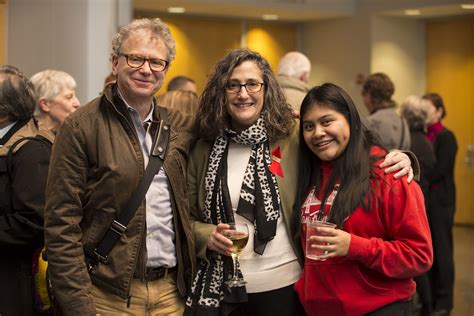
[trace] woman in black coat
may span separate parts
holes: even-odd
[[[433,292],[433,302],[436,315],[449,315],[453,305],[454,268],[453,251],[453,242],[452,229],[454,221],[455,203],[455,194],[454,171],[455,159],[458,147],[454,134],[442,124],[441,120],[446,116],[446,110],[442,99],[437,93],[429,93],[422,97],[428,106],[428,125],[427,138],[433,145],[436,157],[436,163],[433,172],[430,176],[430,180],[428,204],[430,227],[432,234],[434,253],[434,262],[430,274],[431,285]]]
[[[426,136],[426,130],[428,114],[428,105],[423,101],[421,97],[415,96],[409,96],[401,105],[401,115],[406,121],[409,127],[411,141],[410,150],[417,156],[420,166],[420,179],[419,183],[425,198],[427,213],[429,213],[427,200],[429,195],[429,180],[432,176],[434,171],[436,160],[435,152],[431,143]],[[419,298],[419,305],[413,307],[419,308],[419,316],[431,316],[433,308],[433,300],[428,272],[415,278],[417,286],[417,291]]]

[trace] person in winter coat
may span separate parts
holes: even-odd
[[[277,79],[280,86],[285,94],[287,101],[292,107],[294,111],[299,111],[301,106],[301,102],[309,90],[309,80],[311,69],[311,63],[307,56],[300,52],[296,51],[292,51],[285,54],[280,60],[278,68],[278,74]]]
[[[0,249],[2,256],[0,263],[0,315],[34,315],[34,299],[32,274],[34,254],[43,247],[43,214],[45,199],[45,190],[53,135],[47,130],[41,128],[33,117],[35,102],[33,87],[30,81],[15,67],[7,65],[0,67]],[[33,141],[40,133],[44,136],[41,141]]]
[[[427,137],[433,146],[436,158],[436,163],[430,178],[428,217],[432,234],[435,255],[433,267],[429,273],[432,290],[434,310],[437,316],[448,316],[453,306],[453,297],[455,274],[454,268],[453,235],[454,216],[456,204],[456,195],[454,177],[455,160],[458,148],[456,138],[452,131],[442,124],[447,112],[443,100],[438,93],[428,93],[422,97],[428,107],[428,122]]]
[[[170,64],[175,56],[175,44],[168,26],[159,19],[137,19],[121,28],[112,41],[112,72],[118,76],[116,82],[106,85],[103,94],[74,112],[63,124],[55,140],[48,179],[45,215],[45,235],[51,282],[64,315],[127,314],[162,314],[179,315],[183,313],[187,284],[191,278],[194,261],[194,245],[188,216],[185,174],[188,152],[193,139],[193,118],[174,110],[160,107],[153,96],[161,87]],[[144,175],[151,158],[163,152],[167,143],[167,148],[161,168],[151,176],[151,182],[126,226],[115,223],[124,210],[133,192]],[[105,258],[98,256],[98,245],[109,228],[120,238]],[[158,137],[160,130],[169,132],[169,139]]]

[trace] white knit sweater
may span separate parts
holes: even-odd
[[[253,224],[241,216],[234,214],[236,223],[247,223],[249,227],[249,240],[239,259],[242,273],[247,282],[246,287],[248,293],[256,293],[269,291],[288,286],[295,283],[301,274],[301,269],[290,243],[289,235],[285,227],[282,216],[278,219],[276,234],[274,239],[267,243],[266,248],[262,256],[253,251],[254,229]],[[244,175],[251,153],[251,148],[230,141],[227,165],[228,163],[228,175],[227,173],[229,191],[234,212],[237,208]]]

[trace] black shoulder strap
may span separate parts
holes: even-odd
[[[161,167],[165,158],[169,141],[170,126],[167,117],[166,109],[161,107],[157,107],[160,113],[160,119],[159,126],[155,126],[155,139],[146,169],[144,175],[135,189],[125,207],[120,213],[117,219],[113,221],[103,238],[93,252],[94,256],[93,261],[89,265],[89,269],[93,269],[98,262],[107,263],[108,255],[114,246],[126,230],[126,227],[134,215],[139,206],[143,200],[154,177]],[[155,120],[152,124],[158,124]]]
[[[6,171],[11,179],[12,167],[11,160],[12,162],[14,152],[17,146],[22,143],[25,142],[32,140],[45,141],[49,142],[50,141],[41,136],[28,136],[19,139],[13,143],[11,147],[9,149],[5,158]]]
[[[12,161],[15,150],[21,143],[31,141],[29,140],[42,141],[46,143],[52,144],[49,140],[41,136],[29,136],[21,138],[15,141],[10,147],[7,152],[5,156],[0,157],[0,175],[7,177],[9,185],[11,187],[13,179],[12,180],[13,166]]]

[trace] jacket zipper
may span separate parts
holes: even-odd
[[[132,135],[135,130],[135,128],[127,119],[124,114],[121,113],[117,108],[114,102],[106,95],[105,96],[106,100],[111,104],[113,105],[113,109],[118,116],[121,117],[125,124],[127,125],[128,129],[132,131]],[[130,294],[131,290],[131,284],[128,289],[127,308],[130,308],[131,301],[132,295]],[[144,224],[142,227],[142,229],[146,237],[146,205],[145,207],[145,219]],[[138,137],[135,132],[135,139],[136,143],[140,146],[139,142]],[[137,257],[138,262],[139,260],[140,251],[140,247],[139,246]],[[146,269],[146,260],[144,260],[144,269]],[[133,273],[130,280],[130,285],[133,278]],[[144,163],[144,158],[142,153],[142,160]],[[144,273],[147,271],[143,269]],[[139,152],[141,153],[141,147]],[[144,172],[143,170],[143,174],[140,176],[143,176]],[[145,241],[146,243],[146,239],[145,237]]]

